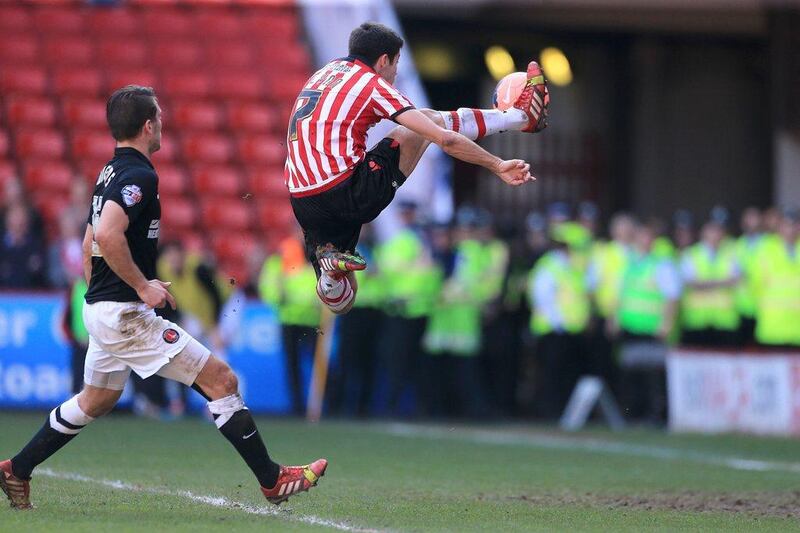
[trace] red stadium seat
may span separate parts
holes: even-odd
[[[84,15],[87,11],[73,8],[57,8],[44,6],[34,10],[34,24],[40,33],[47,35],[62,34],[80,34],[85,35],[86,29]]]
[[[132,10],[121,7],[116,7],[112,9],[91,9],[86,23],[91,35],[112,35],[116,37],[126,37],[133,36],[141,30],[141,22],[138,13]]]
[[[26,126],[53,126],[56,121],[56,108],[53,102],[49,98],[36,97],[12,96],[6,99],[5,105],[7,121],[17,127]]]
[[[100,173],[113,156],[113,151],[112,150],[100,157],[90,159],[86,158],[77,160],[77,175],[90,185],[90,191],[96,183]]]
[[[246,99],[255,100],[263,98],[266,94],[266,89],[260,75],[250,70],[242,70],[238,71],[221,71],[216,74],[214,80],[214,95],[220,98],[227,99]]]
[[[295,41],[299,35],[298,20],[298,16],[295,12],[288,10],[265,9],[250,14],[245,20],[250,33],[254,35],[262,35],[266,38],[282,43]]]
[[[254,234],[250,233],[238,233],[235,239],[231,237],[229,232],[219,232],[212,235],[211,239],[213,252],[218,260],[222,263],[244,261],[256,247],[258,241]]]
[[[39,51],[39,46],[35,35],[19,33],[14,33],[3,31],[0,35],[0,64],[9,65],[34,64],[37,62]],[[18,31],[11,27],[10,31]]]
[[[194,37],[196,34],[196,28],[189,11],[174,9],[166,9],[159,7],[147,7],[143,13],[143,23],[142,28],[145,32],[155,36],[161,35],[184,36]]]
[[[162,135],[161,142],[161,146],[159,150],[153,154],[153,160],[157,169],[160,162],[169,162],[174,161],[177,159],[179,151],[178,145],[173,135]]]
[[[94,57],[94,51],[89,40],[83,37],[60,37],[46,40],[43,45],[44,59],[48,64],[55,65],[87,65],[91,63]]]
[[[106,127],[106,106],[105,102],[99,99],[67,98],[62,101],[62,112],[68,126],[73,127],[103,128]]]
[[[253,195],[254,199],[259,200],[266,197],[274,198],[272,197],[285,198],[288,194],[288,190],[285,182],[283,165],[279,167],[257,166],[246,171],[247,179],[247,192]]]
[[[264,104],[244,102],[232,102],[227,106],[228,124],[230,129],[237,132],[248,133],[266,133],[272,131],[283,129],[283,125],[278,123],[276,114],[271,107]]]
[[[41,161],[35,160],[24,165],[24,170],[23,179],[26,186],[30,191],[44,192],[53,192],[60,193],[69,191],[72,185],[74,173],[69,165],[62,161]]]
[[[64,156],[66,151],[66,145],[63,136],[60,131],[52,129],[27,129],[16,132],[16,152],[19,157],[26,158],[38,157],[47,158],[58,159]]]
[[[102,78],[99,71],[94,68],[90,67],[77,68],[76,67],[58,69],[53,74],[52,85],[55,93],[61,95],[73,95],[85,97],[91,97],[100,95],[102,87]]]
[[[186,97],[187,98],[203,98],[207,97],[211,94],[212,82],[208,74],[202,72],[192,71],[175,72],[173,71],[164,71],[162,77],[165,96],[172,98]]]
[[[196,206],[193,201],[183,197],[174,197],[166,196],[161,199],[161,210],[162,214],[161,218],[163,227],[170,228],[170,231],[193,230],[197,230],[196,223],[198,219]]]
[[[114,140],[107,131],[99,130],[86,130],[74,132],[71,137],[71,148],[72,156],[78,159],[82,159],[86,158],[95,159],[110,158],[114,148]]]
[[[285,198],[268,201],[259,201],[256,205],[257,223],[259,228],[290,228],[295,222],[295,218],[287,194]]]
[[[177,69],[187,69],[198,66],[206,61],[204,49],[197,42],[190,40],[171,37],[154,40],[150,45],[150,56],[154,65],[164,68]]]
[[[153,70],[146,68],[111,68],[107,74],[106,83],[106,89],[109,93],[119,88],[132,84],[148,87],[158,87],[158,78]]]
[[[16,6],[10,5],[6,5],[0,8],[0,34],[6,35],[8,33],[13,31],[20,32],[26,32],[32,27],[32,17],[29,9],[20,5]]]
[[[168,110],[169,116],[172,122],[179,128],[184,128],[192,130],[214,130],[219,129],[223,122],[223,114],[219,106],[213,102],[205,102],[191,101],[173,102]]]
[[[199,34],[207,38],[220,39],[228,39],[240,37],[246,33],[245,27],[239,16],[234,12],[228,10],[215,8],[200,9],[193,20]]]
[[[193,133],[184,136],[182,146],[184,156],[189,160],[195,160],[201,162],[223,163],[231,160],[234,154],[233,142],[226,136],[215,134],[197,134]]]
[[[275,42],[268,42],[259,46],[257,55],[262,63],[269,65],[284,75],[288,72],[302,74],[309,78],[311,71],[311,61],[308,50],[301,43],[293,46],[280,46]]]
[[[214,66],[230,69],[236,68],[245,69],[251,67],[254,63],[255,57],[250,43],[238,41],[230,41],[221,45],[217,43],[212,43],[207,46],[205,56],[208,63]]]
[[[0,68],[0,91],[4,96],[10,94],[23,94],[30,95],[43,94],[46,92],[48,79],[44,69],[38,67]]]
[[[9,152],[10,143],[8,134],[6,130],[0,129],[0,159],[5,159]]]
[[[285,142],[281,137],[259,134],[242,136],[237,139],[237,150],[240,157],[247,165],[266,164],[279,165],[284,163],[286,156],[286,151]]]
[[[147,48],[144,43],[140,41],[127,39],[121,40],[115,36],[109,36],[97,44],[97,59],[100,64],[108,66],[121,67],[141,67],[146,66],[148,59]]]
[[[228,166],[218,165],[203,165],[192,169],[191,173],[193,190],[202,195],[218,195],[227,196],[242,195],[243,191],[243,180],[240,172],[234,168]]]
[[[159,164],[156,170],[159,177],[159,193],[165,197],[182,196],[188,191],[188,181],[186,172],[184,167],[167,163],[163,164]]]
[[[16,166],[14,162],[9,160],[0,159],[0,189],[4,186],[6,181],[17,175],[17,170]]]
[[[273,76],[268,81],[268,95],[272,101],[281,105],[291,104],[296,98],[308,79],[309,75],[297,73],[283,76]]]
[[[229,233],[228,240],[237,240],[239,237],[239,232],[245,231],[252,228],[252,202],[237,197],[229,198],[206,198],[201,201],[201,214],[203,223],[207,228],[215,230],[227,230],[230,232],[236,232],[235,238]]]

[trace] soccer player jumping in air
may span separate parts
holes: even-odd
[[[543,72],[535,61],[527,69],[527,85],[512,108],[506,111],[463,108],[446,112],[424,109],[418,110],[392,86],[396,76],[403,40],[388,27],[375,23],[365,23],[352,31],[349,42],[349,56],[329,63],[312,76],[299,94],[289,123],[285,175],[295,216],[304,230],[307,254],[318,275],[317,291],[320,298],[335,314],[346,313],[352,306],[358,288],[353,271],[366,269],[366,262],[354,253],[362,225],[374,219],[393,199],[397,190],[412,172],[430,143],[435,143],[451,156],[489,169],[509,185],[518,186],[534,179],[526,162],[521,160],[503,160],[485,151],[472,141],[488,135],[510,130],[535,133],[546,127],[549,96]],[[389,119],[399,124],[370,151],[366,151],[367,129],[383,119]]]
[[[271,460],[251,415],[238,391],[238,381],[231,368],[178,326],[156,315],[153,308],[176,305],[166,283],[155,278],[157,245],[160,228],[161,208],[158,192],[158,177],[149,157],[161,147],[161,110],[152,88],[128,86],[115,92],[107,102],[107,122],[117,142],[114,157],[101,171],[95,187],[83,242],[84,270],[89,284],[83,316],[90,338],[85,364],[83,390],[53,410],[42,427],[16,456],[0,463],[0,486],[15,509],[30,509],[29,482],[34,468],[59,450],[96,418],[110,411],[116,403],[132,370],[143,378],[156,374],[191,386],[206,398],[217,428],[231,443],[255,475],[267,500],[278,505],[292,495],[310,489],[326,471],[327,460],[320,459],[308,465],[292,467],[282,466]]]

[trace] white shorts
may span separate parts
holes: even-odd
[[[132,370],[144,379],[155,374],[189,385],[193,384],[210,355],[210,351],[175,324],[156,315],[153,309],[141,302],[114,302],[106,301],[83,305],[83,320],[89,335],[89,341],[84,370],[84,382],[90,385],[106,389],[122,390]]]

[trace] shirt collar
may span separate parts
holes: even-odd
[[[340,59],[344,61],[360,64],[359,65],[363,68],[375,73],[374,68],[370,65],[368,60],[366,57],[358,55],[350,55]]]
[[[136,157],[140,159],[146,163],[149,167],[155,169],[152,163],[143,153],[136,149],[131,147],[116,147],[114,153],[115,157],[127,156],[131,156]]]

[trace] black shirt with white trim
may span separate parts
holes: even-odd
[[[96,230],[104,204],[110,200],[122,207],[129,219],[129,224],[125,234],[133,260],[148,280],[156,278],[156,263],[161,211],[158,189],[158,177],[152,164],[146,156],[134,148],[115,148],[114,158],[101,170],[97,180],[87,222]],[[135,290],[124,282],[108,265],[102,255],[97,243],[92,241],[92,274],[85,301],[90,304],[102,301],[131,302],[140,300]]]

